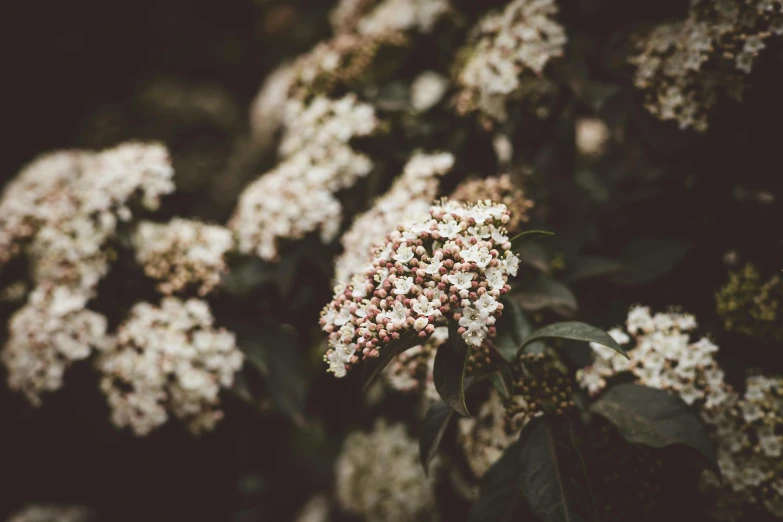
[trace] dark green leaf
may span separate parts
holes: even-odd
[[[677,396],[664,391],[631,383],[617,385],[609,389],[591,407],[591,411],[605,418],[617,427],[620,433],[628,442],[643,444],[657,448],[675,445],[688,446],[701,454],[713,469],[717,469],[715,449],[704,427],[694,412]]]
[[[560,282],[540,275],[530,286],[519,291],[514,294],[514,298],[525,311],[539,311],[547,308],[564,310],[571,314],[577,310],[578,305],[575,297],[568,287]]]
[[[517,505],[520,495],[525,498],[532,512],[543,522],[582,522],[594,519],[591,498],[581,458],[571,439],[570,424],[566,418],[545,416],[532,420],[522,432],[519,439],[508,447],[500,458],[485,474],[481,481],[479,496],[469,515],[468,522],[506,522],[510,520]]]
[[[509,366],[504,365],[499,368],[498,372],[492,374],[491,376],[492,384],[504,399],[508,399],[512,395],[513,385],[513,377]]]
[[[597,257],[580,257],[572,262],[566,279],[569,282],[584,280],[597,277],[615,274],[621,271],[625,268],[623,264],[618,261],[607,258]]]
[[[581,522],[595,519],[588,480],[582,462],[582,458],[572,440],[570,421],[562,416],[546,416],[533,420],[523,433],[524,444],[521,449],[520,459],[521,475],[521,491],[531,510],[542,522]]]
[[[535,340],[546,338],[560,338],[597,343],[611,348],[628,358],[624,349],[610,336],[605,331],[582,322],[572,321],[568,322],[560,322],[549,325],[540,329],[535,332],[524,342],[523,347]]]
[[[264,343],[264,348],[267,370],[265,377],[268,391],[271,401],[291,418],[297,425],[302,426],[306,424],[303,414],[303,410],[307,391],[307,384],[304,374],[305,363],[297,346],[297,333],[290,325],[284,325]]]
[[[531,230],[520,233],[511,239],[511,250],[516,253],[522,245],[529,242],[534,241],[542,237],[548,236],[552,236],[555,234],[549,231],[537,230]]]
[[[647,238],[632,241],[622,256],[622,261],[626,268],[614,276],[610,280],[615,283],[627,285],[638,285],[648,283],[665,275],[681,261],[691,247],[688,243],[663,239],[651,239]]]
[[[481,480],[478,498],[474,504],[468,516],[468,522],[508,522],[511,518],[519,500],[522,486],[524,470],[521,464],[522,449],[525,443],[524,434],[519,439],[506,448],[501,456],[486,472]]]
[[[541,272],[545,272],[549,269],[550,257],[546,250],[536,243],[526,243],[513,251],[519,255],[520,262],[533,268]]]
[[[426,472],[431,461],[437,454],[440,444],[442,438],[450,421],[454,414],[454,410],[442,401],[434,404],[429,408],[421,425],[419,439],[419,446],[420,460]]]
[[[383,348],[377,358],[368,358],[362,362],[363,366],[363,388],[366,392],[379,376],[381,372],[395,356],[415,346],[421,344],[424,340],[418,337],[415,331],[408,331],[401,335],[399,339],[392,341]]]
[[[449,339],[438,348],[435,357],[433,372],[434,386],[443,400],[460,415],[466,417],[470,417],[465,402],[464,383],[467,360],[470,354],[470,348],[457,332],[458,326],[454,320],[449,322]]]

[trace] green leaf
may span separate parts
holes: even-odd
[[[508,522],[511,518],[519,500],[522,486],[524,470],[521,464],[522,451],[525,443],[524,434],[519,439],[507,447],[501,456],[485,473],[481,480],[478,498],[472,507],[468,517],[468,522]]]
[[[592,278],[616,274],[624,270],[625,266],[618,261],[612,259],[600,257],[589,257],[585,256],[572,261],[569,265],[570,269],[566,278],[567,282],[572,282],[584,280]]]
[[[481,481],[478,499],[469,513],[468,522],[507,522],[511,519],[520,497],[524,497],[533,513],[543,522],[582,522],[594,519],[591,498],[581,458],[571,440],[570,423],[566,418],[544,416],[533,420],[523,430],[518,440],[508,446],[497,462],[486,472]]]
[[[573,321],[555,323],[542,328],[533,333],[529,338],[525,340],[523,347],[529,344],[533,341],[545,338],[562,338],[580,341],[593,342],[609,347],[613,349],[627,358],[628,356],[624,349],[608,334],[602,330],[585,323]]]
[[[449,339],[437,349],[434,362],[433,377],[435,387],[442,399],[455,411],[463,417],[470,417],[465,402],[464,385],[466,366],[471,349],[457,332],[458,326],[452,319],[449,323]]]
[[[419,444],[419,450],[420,460],[426,472],[430,463],[437,454],[442,438],[455,412],[451,407],[443,402],[438,402],[429,407],[420,427]]]
[[[572,315],[578,308],[576,298],[569,288],[561,282],[542,276],[540,276],[532,282],[530,286],[520,290],[514,294],[514,298],[520,305],[523,310],[528,311],[538,311],[549,308],[562,310]]]
[[[511,250],[516,253],[523,245],[529,242],[534,241],[542,237],[555,235],[552,232],[540,230],[531,230],[520,233],[511,239]]]
[[[690,249],[690,245],[683,242],[664,239],[645,238],[635,240],[631,242],[621,257],[626,269],[611,277],[610,281],[618,284],[629,285],[639,285],[651,282],[665,275],[681,261]]]
[[[510,367],[504,365],[500,366],[499,370],[491,375],[491,380],[494,387],[503,398],[507,399],[511,397],[513,390],[513,378]]]
[[[379,351],[380,353],[377,358],[368,358],[363,361],[363,369],[362,373],[363,381],[363,390],[367,391],[379,376],[382,371],[395,356],[413,347],[421,344],[424,340],[419,337],[415,331],[408,331],[401,335],[399,339],[392,341]]]
[[[298,337],[296,330],[289,325],[282,325],[264,344],[264,350],[267,370],[265,374],[266,385],[271,401],[292,419],[299,426],[304,426],[306,423],[303,412],[307,391],[307,384],[304,373],[305,363],[297,345]]]
[[[615,385],[604,393],[590,408],[592,412],[605,418],[617,427],[622,437],[629,442],[661,448],[673,445],[684,445],[697,451],[713,469],[718,470],[715,449],[704,427],[692,409],[679,397],[665,391],[631,383]]]
[[[544,416],[533,420],[523,431],[524,443],[521,449],[520,460],[522,493],[532,512],[543,522],[579,522],[595,520],[593,504],[588,481],[581,456],[573,441],[570,421],[564,416]]]
[[[540,245],[533,243],[527,243],[514,250],[514,251],[519,257],[521,263],[529,266],[541,272],[545,272],[549,269],[550,257],[547,251],[543,249]]]

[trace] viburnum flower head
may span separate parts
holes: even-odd
[[[374,251],[365,270],[352,278],[347,284],[336,286],[333,300],[322,311],[320,325],[329,337],[329,349],[325,356],[330,371],[340,378],[361,359],[378,356],[386,345],[404,335],[427,339],[439,327],[454,319],[459,325],[458,332],[469,346],[479,347],[487,336],[495,335],[495,320],[504,309],[498,298],[509,290],[508,276],[516,276],[519,264],[517,256],[511,252],[511,243],[504,225],[511,219],[511,214],[505,205],[486,200],[471,204],[444,199],[430,207],[429,212],[405,220]]]

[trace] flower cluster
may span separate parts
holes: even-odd
[[[348,142],[355,136],[367,136],[375,130],[378,124],[373,108],[358,101],[355,95],[349,94],[338,100],[318,97],[306,105],[296,100],[289,101],[286,108],[286,133],[280,147],[282,160],[280,164],[247,187],[242,194],[229,226],[237,234],[239,250],[245,253],[255,253],[265,260],[278,259],[278,241],[282,238],[296,239],[319,229],[322,240],[331,241],[339,230],[342,208],[334,193],[351,186],[361,177],[369,173],[373,165],[368,157],[352,149]]]
[[[109,262],[105,244],[115,235],[119,223],[132,218],[131,205],[137,202],[150,209],[156,209],[162,196],[173,191],[173,171],[168,153],[162,145],[129,143],[98,153],[68,151],[52,153],[33,161],[7,187],[0,202],[0,266],[24,248],[30,261],[35,282],[47,281],[58,284],[66,284],[90,293],[107,271]]]
[[[504,205],[487,201],[474,204],[463,204],[445,199],[430,208],[430,213],[406,220],[387,236],[386,242],[377,248],[364,272],[353,277],[347,284],[336,286],[334,299],[322,310],[320,324],[329,337],[329,349],[325,356],[330,371],[340,378],[362,358],[379,356],[379,352],[390,342],[402,336],[425,339],[450,318],[459,323],[459,333],[468,345],[478,347],[488,335],[494,335],[496,318],[504,307],[497,299],[509,290],[508,276],[516,276],[520,259],[510,251],[511,245],[504,226],[510,219],[510,213]]]
[[[448,327],[442,326],[436,328],[431,336],[425,343],[413,347],[396,356],[388,365],[384,371],[384,377],[390,388],[404,392],[422,392],[425,398],[432,401],[438,401],[440,397],[434,385],[433,371],[435,354],[439,346],[448,339]]]
[[[341,507],[347,511],[360,515],[368,522],[431,521],[436,519],[433,483],[427,478],[419,461],[418,443],[407,434],[404,426],[400,424],[388,425],[382,420],[378,420],[370,433],[357,432],[348,436],[344,443],[343,450],[335,465],[336,479],[336,497]]]
[[[335,263],[336,281],[345,282],[365,268],[369,257],[373,249],[379,242],[377,236],[379,230],[385,232],[391,230],[406,217],[426,214],[437,193],[439,184],[437,178],[448,172],[453,167],[454,157],[448,153],[439,153],[431,154],[416,152],[403,168],[403,174],[397,178],[391,188],[374,202],[372,208],[356,218],[350,228],[341,238],[344,251]]]
[[[112,421],[119,427],[130,427],[138,435],[145,435],[166,421],[169,413],[185,422],[194,435],[212,429],[223,413],[218,409],[220,388],[229,388],[233,383],[235,373],[243,364],[243,355],[236,346],[234,335],[224,329],[214,327],[212,315],[206,302],[195,299],[183,301],[173,297],[163,298],[160,308],[148,303],[140,303],[134,306],[127,320],[120,326],[114,343],[105,349],[97,361],[97,367],[102,376],[101,389],[105,393],[112,412]]]
[[[765,340],[783,340],[783,277],[776,275],[765,281],[756,267],[748,263],[740,270],[730,273],[730,280],[716,293],[716,308],[724,323],[725,329]]]
[[[777,518],[783,518],[783,378],[769,378],[761,376],[747,378],[745,394],[741,398],[735,394],[721,407],[703,414],[704,419],[711,428],[717,445],[718,459],[722,480],[711,472],[705,472],[702,481],[702,489],[716,494],[716,514],[718,518],[731,520],[741,513],[743,506],[753,505],[762,506]]]
[[[198,294],[204,296],[221,282],[221,274],[227,270],[224,256],[233,246],[233,239],[230,231],[223,227],[180,218],[176,218],[166,224],[159,224],[151,222],[140,223],[133,238],[137,262],[143,266],[146,275],[159,281],[157,288],[162,294],[169,295],[182,291],[189,287],[196,287]]]
[[[462,114],[475,110],[492,119],[503,122],[507,119],[506,104],[509,99],[519,97],[531,99],[549,90],[549,82],[540,76],[551,59],[562,57],[567,39],[563,27],[554,20],[558,8],[553,0],[512,0],[502,12],[487,15],[474,30],[473,41],[466,61],[458,71],[456,80],[462,89],[456,100],[458,111]]]
[[[458,423],[458,444],[464,453],[467,463],[476,478],[480,478],[501,456],[504,450],[517,439],[520,431],[526,423],[528,418],[524,415],[514,417],[511,423],[506,416],[506,409],[503,399],[497,391],[492,388],[487,401],[483,403],[477,415],[470,418],[459,418]]]
[[[6,522],[86,522],[94,520],[94,514],[90,509],[80,506],[38,505],[29,505],[17,511],[8,518]]]
[[[88,297],[68,287],[42,284],[32,291],[25,306],[15,313],[9,321],[9,339],[0,356],[8,372],[8,386],[13,390],[20,391],[33,405],[40,406],[43,393],[58,390],[63,384],[63,373],[72,362],[88,358],[93,348],[104,348],[109,341],[106,335],[107,323],[105,316],[85,308]]]
[[[724,382],[724,374],[713,357],[719,348],[706,337],[692,343],[690,332],[698,326],[693,315],[673,312],[651,314],[648,307],[636,306],[629,311],[626,324],[628,334],[619,329],[610,330],[609,334],[621,345],[628,344],[633,336],[635,347],[626,350],[629,356],[629,360],[610,348],[591,342],[595,357],[592,365],[577,372],[577,378],[581,386],[593,394],[599,393],[606,385],[606,379],[622,372],[631,372],[641,384],[653,388],[672,391],[678,395],[689,405],[698,401],[707,409],[718,406],[728,398],[728,389]]]
[[[173,171],[167,151],[163,146],[129,143],[98,153],[71,151],[53,153],[36,160],[22,171],[8,186],[0,202],[0,265],[22,251],[27,255],[35,285],[24,306],[13,315],[9,323],[9,337],[2,354],[12,389],[20,390],[33,404],[40,405],[42,393],[60,389],[64,372],[71,362],[88,357],[92,349],[105,345],[106,318],[85,308],[89,300],[95,296],[97,285],[108,271],[113,256],[110,247],[120,224],[131,220],[133,205],[140,204],[150,209],[156,208],[162,196],[173,190]]]
[[[772,34],[783,35],[783,5],[772,0],[696,0],[691,2],[688,18],[681,21],[659,25],[638,40],[638,52],[629,59],[636,68],[633,84],[645,93],[647,109],[660,120],[675,120],[681,129],[690,128],[700,131],[707,130],[709,111],[724,97],[740,100],[743,94],[745,76],[750,73],[760,51],[767,46],[765,42]]]
[[[505,174],[486,178],[466,180],[456,187],[450,198],[459,201],[467,202],[472,201],[482,201],[487,199],[504,204],[511,213],[511,219],[505,226],[512,235],[520,231],[521,224],[529,220],[529,211],[534,205],[533,201],[525,197],[524,191],[513,183],[510,174]]]

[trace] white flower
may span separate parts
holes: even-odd
[[[503,276],[503,270],[499,268],[490,267],[485,270],[485,275],[490,288],[495,289],[499,289],[503,288],[506,282]]]
[[[519,263],[519,258],[514,254],[508,251],[505,258],[502,260],[501,265],[504,271],[512,276],[516,276],[518,271]]]
[[[457,288],[461,290],[469,289],[473,286],[471,283],[473,279],[475,274],[471,272],[456,272],[458,273],[448,275],[448,281]]]
[[[436,257],[433,257],[427,266],[425,270],[426,273],[432,275],[439,273],[440,268],[443,266],[442,260]]]
[[[487,316],[491,314],[497,310],[499,304],[496,299],[487,293],[481,295],[475,303],[476,308],[483,316]]]
[[[404,295],[408,293],[413,285],[413,277],[401,278],[396,279],[394,284],[395,286],[394,294],[400,295]]]
[[[461,232],[461,226],[456,220],[452,219],[447,219],[451,217],[447,215],[447,217],[443,222],[438,224],[438,232],[440,236],[449,239],[453,239],[458,236]]]
[[[477,347],[481,345],[483,341],[486,337],[488,332],[486,326],[481,325],[477,324],[473,324],[468,327],[466,331],[463,335],[463,338],[467,344]]]
[[[426,317],[420,317],[414,321],[414,328],[416,331],[420,331],[424,329],[429,323]]]
[[[420,296],[416,301],[415,299],[413,306],[413,310],[420,315],[429,317],[430,316],[439,313],[440,304],[440,300],[429,301],[425,296]]]
[[[408,263],[414,257],[414,253],[411,247],[405,246],[401,246],[393,257],[393,259],[402,263]]]
[[[465,307],[462,312],[462,316],[459,321],[459,325],[467,328],[476,327],[483,327],[486,323],[486,316],[482,314],[479,310],[471,307]]]

